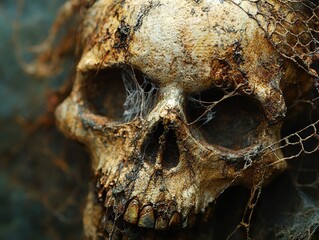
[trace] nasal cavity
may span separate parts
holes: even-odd
[[[156,159],[160,150],[161,144],[162,144],[161,141],[162,137],[164,134],[164,127],[161,123],[157,125],[157,126],[149,135],[144,143],[142,150],[143,157],[144,161],[145,162],[151,165],[155,165]]]
[[[174,130],[167,127],[160,123],[148,137],[144,144],[142,150],[144,162],[145,162],[151,165],[155,165],[156,161],[161,164],[163,169],[170,169],[175,167],[178,165],[180,156],[177,142],[177,138]]]
[[[170,129],[166,135],[165,137],[165,141],[163,146],[162,155],[162,167],[165,169],[169,169],[173,168],[177,166],[179,162],[180,152],[179,154],[179,149],[177,143],[177,138],[174,130]]]

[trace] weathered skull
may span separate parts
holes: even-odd
[[[287,108],[297,96],[303,95],[312,83],[311,77],[308,73],[277,51],[264,30],[265,20],[251,17],[257,11],[254,4],[248,1],[240,5],[233,2],[213,0],[200,1],[172,0],[150,1],[146,0],[124,1],[99,0],[91,6],[84,19],[82,33],[83,54],[79,63],[72,93],[56,110],[57,123],[64,133],[84,143],[92,154],[92,167],[96,180],[96,191],[90,195],[84,218],[87,234],[94,238],[98,232],[110,233],[112,228],[108,224],[109,218],[141,227],[159,230],[191,227],[199,215],[204,215],[212,202],[229,186],[238,185],[252,186],[255,181],[268,180],[285,169],[287,163],[280,161],[282,154],[280,150],[266,151],[267,147],[280,139],[282,122]]]

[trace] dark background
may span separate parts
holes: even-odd
[[[25,73],[22,67],[25,63],[30,63],[34,58],[34,54],[30,53],[30,47],[41,43],[47,35],[58,8],[64,1],[60,0],[0,0],[0,7],[0,239],[79,239],[82,235],[82,208],[84,204],[89,174],[89,161],[86,153],[81,146],[64,138],[54,127],[53,108],[56,101],[56,92],[68,76],[68,73],[62,73],[55,77],[44,79],[35,78]]]

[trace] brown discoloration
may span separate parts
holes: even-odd
[[[175,212],[174,212],[171,217],[169,223],[169,227],[174,229],[175,228],[180,228],[181,222],[181,217],[179,213]]]
[[[132,224],[145,228],[154,228],[158,230],[190,227],[194,225],[196,216],[203,214],[205,219],[210,215],[211,205],[228,186],[243,185],[251,187],[258,181],[268,182],[286,168],[286,161],[277,161],[283,156],[280,150],[266,152],[267,146],[279,140],[282,123],[287,109],[296,96],[303,96],[310,88],[311,76],[296,67],[292,61],[288,61],[276,50],[262,27],[263,22],[256,21],[230,1],[188,1],[170,0],[150,1],[120,1],[100,0],[91,5],[85,13],[81,34],[82,56],[77,66],[77,72],[71,94],[56,110],[57,123],[65,134],[85,144],[90,151],[92,158],[92,169],[96,178],[96,192],[90,194],[84,217],[86,234],[95,240],[99,232],[105,237],[112,233],[110,222]],[[246,9],[254,11],[253,3],[247,2]],[[133,113],[131,118],[124,119],[124,114]],[[217,88],[222,96],[217,100]]]
[[[126,221],[133,224],[137,224],[139,217],[139,204],[138,200],[134,199],[128,205],[123,218]]]
[[[140,227],[149,228],[154,228],[155,219],[154,215],[154,211],[152,206],[146,206],[141,210],[140,217],[138,222],[138,226]]]

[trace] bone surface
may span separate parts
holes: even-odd
[[[265,19],[256,20],[252,17],[256,10],[255,3],[248,1],[238,4],[234,1],[207,0],[203,1],[171,0],[150,1],[146,0],[122,1],[101,0],[95,2],[87,11],[82,25],[81,40],[82,54],[79,62],[72,92],[58,108],[56,112],[57,123],[64,133],[86,145],[92,155],[92,169],[97,183],[98,200],[88,199],[88,206],[95,205],[100,211],[88,211],[85,217],[95,230],[86,233],[90,238],[96,239],[98,235],[107,236],[103,222],[94,220],[109,217],[112,211],[114,222],[123,220],[127,223],[143,228],[153,228],[161,230],[194,226],[197,215],[205,214],[217,198],[229,187],[237,185],[251,187],[257,180],[266,183],[285,170],[287,163],[279,160],[284,156],[280,149],[271,152],[269,147],[281,138],[281,128],[287,109],[296,97],[308,93],[313,76],[275,49],[262,26],[266,25]]]

